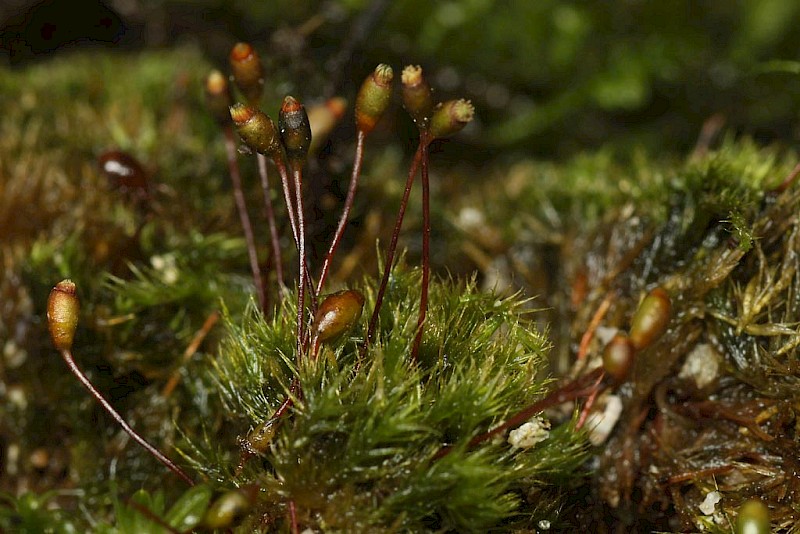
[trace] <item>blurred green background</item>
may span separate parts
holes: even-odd
[[[250,40],[264,53],[285,88],[306,97],[353,93],[353,85],[378,62],[423,64],[442,96],[468,95],[479,109],[479,122],[469,130],[463,157],[479,160],[518,153],[558,158],[609,143],[622,147],[643,146],[658,151],[688,151],[694,144],[705,121],[714,116],[717,123],[765,142],[780,140],[794,144],[800,135],[796,127],[800,89],[795,61],[800,55],[800,4],[794,0],[697,1],[691,0],[644,1],[462,0],[431,2],[425,0],[247,1],[199,0],[125,0],[29,3],[11,0],[0,10],[0,23],[6,62],[17,67],[87,46],[123,50],[170,47],[187,42],[197,44],[214,63],[222,65],[233,41]]]

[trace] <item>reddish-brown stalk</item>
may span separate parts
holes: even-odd
[[[417,330],[411,353],[411,360],[416,363],[422,338],[427,309],[430,274],[430,235],[431,231],[430,210],[430,192],[428,170],[428,150],[429,142],[426,130],[421,130],[420,144],[421,156],[422,205],[423,219],[422,248],[422,269],[421,292]]]
[[[298,319],[297,332],[297,350],[299,359],[303,346],[303,341],[305,334],[305,297],[306,281],[309,277],[306,260],[305,230],[303,200],[302,199],[302,168],[293,169],[297,216],[299,248],[299,272],[297,321]]]
[[[411,164],[400,205],[393,232],[387,252],[382,279],[379,288],[373,312],[369,322],[368,329],[361,350],[361,357],[362,359],[371,341],[375,331],[381,307],[388,283],[397,246],[399,236],[414,179],[422,157],[422,145],[420,145],[417,150]]]
[[[256,155],[261,183],[265,200],[265,209],[270,231],[272,249],[273,253],[273,260],[277,277],[279,288],[284,289],[284,279],[281,250],[278,233],[271,196],[271,190],[268,179],[267,162],[266,158],[263,154],[257,153]]]
[[[49,294],[47,305],[47,317],[48,327],[53,345],[59,353],[71,372],[95,399],[130,436],[170,470],[191,486],[195,483],[188,475],[156,448],[134,431],[92,384],[75,362],[72,353],[72,347],[79,320],[80,305],[76,292],[76,286],[71,280],[67,279],[56,284]]]
[[[244,234],[252,273],[260,307],[263,313],[267,313],[267,304],[266,293],[260,267],[258,261],[256,245],[252,226],[248,212],[242,186],[235,139],[231,125],[223,127],[229,173],[232,181],[234,197]]]
[[[346,198],[342,213],[335,233],[330,245],[322,266],[317,284],[316,294],[320,295],[327,277],[332,259],[340,242],[346,226],[350,212],[352,208],[363,161],[364,142],[367,134],[359,128],[357,135],[357,142],[353,168]]]
[[[75,362],[71,352],[68,348],[60,351],[61,356],[70,370],[95,399],[106,411],[123,429],[135,441],[149,452],[153,456],[190,486],[194,485],[194,481],[179,467],[175,464],[155,447],[148,442],[129,426],[121,416],[92,384]]]

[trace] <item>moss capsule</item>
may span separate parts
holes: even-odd
[[[391,67],[381,63],[375,69],[373,73],[366,78],[361,87],[356,98],[355,109],[356,124],[358,129],[365,133],[371,132],[389,105],[392,90],[393,72]]]
[[[332,340],[349,331],[360,318],[365,301],[364,296],[357,290],[343,290],[327,296],[320,304],[314,319],[314,335],[320,343]]]
[[[54,347],[60,351],[70,351],[72,346],[79,317],[79,303],[76,293],[76,286],[71,280],[67,279],[58,283],[50,292],[47,305],[47,314],[48,326]]]
[[[347,109],[347,100],[341,97],[333,97],[322,103],[307,108],[307,112],[312,134],[312,140],[309,152],[316,153],[343,117]]]
[[[280,137],[286,152],[287,157],[295,170],[300,168],[304,165],[310,147],[312,136],[308,116],[304,107],[300,102],[291,96],[286,96],[280,109],[278,122]]]
[[[603,367],[605,371],[615,382],[619,383],[624,382],[627,378],[633,363],[636,351],[630,339],[624,333],[617,333],[605,347],[603,353]]]
[[[239,135],[244,143],[252,150],[265,155],[273,155],[280,152],[281,146],[276,127],[272,119],[258,109],[238,103],[230,107],[230,114]]]
[[[111,150],[105,152],[98,157],[98,165],[112,187],[126,191],[139,191],[146,192],[149,186],[148,181],[148,175],[143,166],[136,158],[125,152],[117,150]]]
[[[216,499],[207,510],[203,520],[203,525],[209,529],[224,529],[233,527],[242,519],[246,516],[252,506],[252,498],[242,490],[232,490],[223,494]]]
[[[474,108],[470,101],[462,99],[445,102],[436,107],[430,121],[429,131],[432,138],[443,138],[448,137],[456,133],[474,119]]]
[[[204,88],[205,92],[206,105],[213,118],[220,124],[228,124],[230,119],[229,108],[232,102],[228,81],[224,75],[218,70],[212,70],[205,80]]]
[[[257,104],[261,97],[264,85],[264,73],[262,64],[260,58],[252,46],[247,43],[240,42],[234,45],[230,53],[229,59],[234,81],[241,92],[250,104]]]
[[[249,433],[243,443],[248,451],[255,454],[260,454],[267,451],[277,430],[278,422],[274,419],[268,419],[257,426]]]
[[[417,125],[422,127],[426,126],[431,116],[434,107],[432,90],[422,73],[422,67],[410,65],[404,68],[401,74],[403,105]]]
[[[637,309],[631,321],[630,338],[635,348],[639,351],[650,346],[658,340],[665,332],[669,323],[671,315],[671,302],[669,296],[663,288],[656,287],[646,296]]]
[[[745,501],[741,506],[736,520],[734,532],[737,534],[769,534],[770,530],[770,522],[769,511],[766,505],[761,501],[757,499]]]

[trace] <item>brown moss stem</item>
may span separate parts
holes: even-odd
[[[270,232],[273,255],[273,261],[278,283],[280,288],[284,287],[284,279],[281,250],[271,195],[271,190],[268,178],[267,162],[265,154],[257,153],[258,169],[264,196],[265,210]]]
[[[232,127],[226,126],[223,128],[229,173],[232,181],[234,197],[246,241],[250,265],[255,285],[260,308],[266,314],[267,306],[266,293],[258,260],[256,245],[252,226],[248,212],[242,186],[235,139]]]
[[[355,152],[353,169],[343,210],[335,233],[321,268],[316,291],[317,295],[321,294],[325,282],[329,271],[331,262],[343,235],[354,200],[354,198],[362,167],[364,146],[366,134],[363,130],[359,130],[357,136],[356,152]]]
[[[139,435],[134,429],[130,427],[122,417],[93,385],[77,365],[70,350],[65,348],[59,353],[72,373],[106,411],[123,429],[134,440],[170,470],[190,486],[194,486],[194,481],[179,467],[156,448]]]

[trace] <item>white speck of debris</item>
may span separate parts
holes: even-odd
[[[551,526],[551,522],[549,520],[543,519],[538,522],[538,525],[539,529],[544,530],[549,530]]]
[[[614,337],[619,331],[619,329],[614,327],[598,326],[595,331],[595,335],[601,347],[605,347]]]
[[[593,411],[588,417],[586,421],[586,427],[589,432],[589,441],[595,446],[602,445],[606,441],[620,417],[622,410],[622,402],[618,395],[608,395],[600,401],[604,401],[602,411]]]
[[[485,223],[484,215],[477,209],[473,207],[464,207],[459,212],[457,218],[457,224],[463,231],[468,232],[478,230],[484,227]]]
[[[150,262],[153,268],[161,273],[161,278],[164,283],[168,285],[172,285],[178,280],[179,274],[179,270],[176,264],[176,258],[174,254],[166,254],[162,255],[155,255],[150,258]]]
[[[514,448],[529,448],[548,438],[550,426],[550,422],[539,417],[535,417],[518,428],[510,432],[508,438],[508,443]]]
[[[695,346],[693,350],[688,354],[678,376],[684,379],[693,381],[699,390],[710,384],[716,379],[719,373],[720,363],[720,355],[712,346],[706,343],[702,343]]]
[[[720,492],[716,491],[712,491],[705,495],[704,501],[697,506],[704,515],[710,515],[714,514],[716,507],[717,503],[722,499]]]

